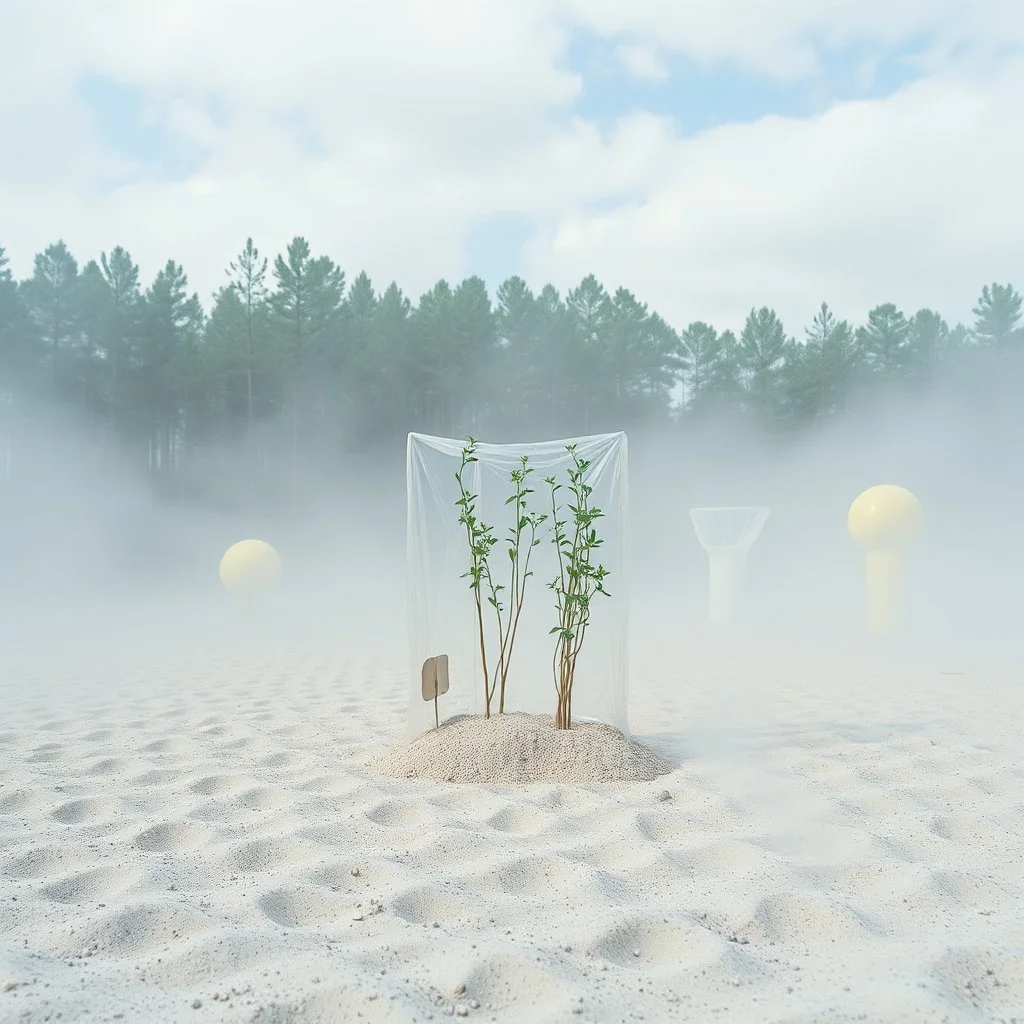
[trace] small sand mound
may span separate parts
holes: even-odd
[[[368,762],[367,768],[382,775],[454,782],[504,783],[649,781],[674,770],[672,765],[613,726],[592,722],[577,722],[571,730],[555,730],[553,717],[516,713],[497,714],[488,719],[479,716],[457,715],[414,739],[408,744],[387,751]]]

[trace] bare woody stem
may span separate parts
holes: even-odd
[[[499,713],[504,713],[506,684],[511,655],[522,605],[519,572],[519,557],[522,533],[521,526],[522,504],[521,499],[522,489],[521,485],[523,478],[513,473],[513,479],[517,486],[516,492],[514,496],[516,521],[513,533],[513,550],[511,576],[511,595],[514,611],[512,615],[508,630],[502,638],[500,656],[500,678]]]
[[[533,549],[538,543],[536,535],[538,525],[546,519],[546,515],[532,515],[527,513],[527,496],[534,492],[526,486],[527,476],[533,471],[528,465],[528,458],[523,455],[521,468],[513,471],[512,476],[515,491],[508,503],[515,506],[515,522],[509,539],[511,544],[509,551],[511,564],[510,590],[512,602],[509,621],[504,633],[499,632],[501,638],[500,667],[499,713],[504,713],[506,685],[526,591],[527,581],[530,577],[529,564]],[[524,526],[530,526],[529,540],[524,558],[522,552]]]
[[[498,686],[499,679],[503,679],[504,646],[499,647],[498,664],[495,669],[494,678],[488,683],[489,678],[486,660],[483,661],[487,711],[488,718],[491,704]],[[494,584],[489,567],[485,559],[483,563],[483,574],[486,579],[490,593],[489,602],[493,607],[497,621],[499,639],[503,634],[501,607],[498,597],[498,587]],[[480,626],[481,646],[482,653],[484,644],[483,636],[484,630],[481,618]]]
[[[486,546],[481,539],[480,523],[475,514],[475,496],[469,493],[463,482],[463,474],[467,465],[476,462],[475,454],[476,444],[474,439],[470,436],[468,446],[462,451],[462,462],[456,476],[460,491],[460,498],[458,503],[462,508],[460,519],[466,526],[467,538],[471,559],[471,567],[467,574],[471,579],[470,585],[473,592],[483,673],[485,704],[485,717],[490,718],[490,693],[488,687],[489,676],[486,651],[485,635],[480,587],[482,574],[481,553]]]

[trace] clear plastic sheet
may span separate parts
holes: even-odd
[[[478,496],[477,513],[499,540],[489,558],[496,581],[508,586],[509,562],[505,540],[515,516],[506,501],[513,491],[509,475],[528,456],[531,511],[548,513],[531,556],[531,571],[508,674],[505,710],[554,715],[557,700],[553,667],[557,639],[548,633],[557,622],[555,596],[547,585],[558,572],[551,535],[551,491],[544,478],[554,476],[563,487],[556,497],[561,506],[570,500],[567,471],[573,464],[566,445],[576,444],[576,454],[591,463],[584,481],[593,488],[591,504],[605,513],[595,524],[603,543],[593,558],[609,571],[605,586],[611,597],[594,596],[586,638],[578,660],[573,693],[573,720],[599,720],[627,731],[629,601],[627,571],[628,474],[626,434],[616,433],[530,444],[477,444],[477,462],[467,467],[463,480],[468,490]],[[455,478],[466,441],[410,433],[407,450],[407,584],[409,651],[407,734],[412,736],[434,726],[434,708],[422,695],[422,665],[427,658],[448,654],[450,689],[439,701],[442,720],[457,714],[483,714],[485,705],[476,615],[467,572],[470,560],[465,527],[459,523],[459,488]],[[487,647],[496,651],[497,635],[492,609],[484,604]],[[559,518],[571,520],[571,514],[563,508]]]

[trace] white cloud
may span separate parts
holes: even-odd
[[[0,93],[0,238],[20,276],[29,273],[32,254],[62,236],[82,261],[124,243],[149,279],[169,257],[183,263],[194,285],[206,299],[249,234],[269,256],[299,233],[353,274],[365,267],[380,287],[395,277],[414,297],[440,277],[465,274],[464,241],[476,220],[497,213],[524,213],[543,226],[523,257],[534,285],[550,278],[565,288],[592,270],[612,287],[621,282],[679,324],[696,317],[734,324],[752,304],[775,304],[796,332],[823,297],[852,318],[886,298],[965,316],[982,282],[1022,278],[1012,226],[1021,222],[1022,143],[1012,129],[1023,99],[1021,65],[993,55],[995,44],[1024,39],[1024,8],[1011,2],[968,5],[952,0],[791,0],[760,6],[737,0],[519,0],[441,0],[429,5],[413,0],[181,0],[173,5],[77,0],[8,0],[0,63],[19,88]],[[581,82],[564,64],[573,26],[607,35],[631,74],[657,79],[669,52],[707,63],[726,59],[787,79],[814,79],[826,46],[881,46],[928,36],[929,79],[891,98],[838,106],[813,119],[764,119],[681,139],[668,119],[636,114],[606,131],[571,114]],[[189,150],[205,154],[189,181],[158,181],[106,146],[74,86],[85,71],[143,90],[150,114]],[[967,47],[954,64],[943,54],[958,42]]]
[[[1010,278],[1024,286],[1017,228],[1024,217],[1024,140],[1013,128],[1024,100],[1024,62],[1017,61],[986,81],[940,77],[919,82],[887,99],[846,103],[808,119],[766,118],[754,124],[723,127],[689,140],[673,139],[643,203],[598,214],[575,213],[530,245],[532,273],[567,285],[591,270],[610,286],[622,283],[649,301],[680,325],[698,318],[736,327],[752,305],[773,305],[796,334],[823,299],[854,320],[878,303],[893,300],[910,310],[930,305],[952,318],[966,318],[982,283]]]
[[[123,241],[140,260],[147,277],[169,256],[181,260],[204,294],[222,280],[221,269],[250,232],[267,249],[280,249],[294,233],[306,233],[316,251],[326,251],[352,269],[365,264],[383,278],[395,276],[414,291],[462,270],[462,242],[473,217],[506,201],[495,181],[504,168],[550,140],[549,112],[563,108],[578,93],[578,79],[556,66],[565,33],[544,15],[544,3],[505,4],[491,0],[445,0],[439,3],[311,0],[303,4],[188,1],[156,6],[121,0],[96,5],[80,0],[56,0],[49,4],[16,6],[0,55],[11,77],[26,87],[0,107],[0,128],[18,143],[15,168],[0,172],[0,204],[6,244],[18,273],[26,273],[31,253],[61,235],[83,256]],[[170,130],[210,151],[198,177],[207,185],[141,180],[112,191],[97,186],[128,167],[101,147],[87,110],[73,92],[74,79],[87,70],[148,90]],[[290,123],[310,134],[327,155],[318,157],[282,127]],[[211,101],[225,116],[220,125],[205,112]]]

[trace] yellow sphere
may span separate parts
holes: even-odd
[[[848,515],[848,526],[851,536],[856,543],[869,550],[896,549],[903,548],[917,539],[923,527],[923,510],[917,498],[908,489],[895,485],[888,484],[871,487],[860,494],[851,505]]]
[[[269,591],[279,582],[281,574],[281,564],[278,554],[272,546],[262,540],[248,539],[232,545],[225,553],[220,563],[219,571],[222,584],[229,590],[239,595],[254,596]]]

